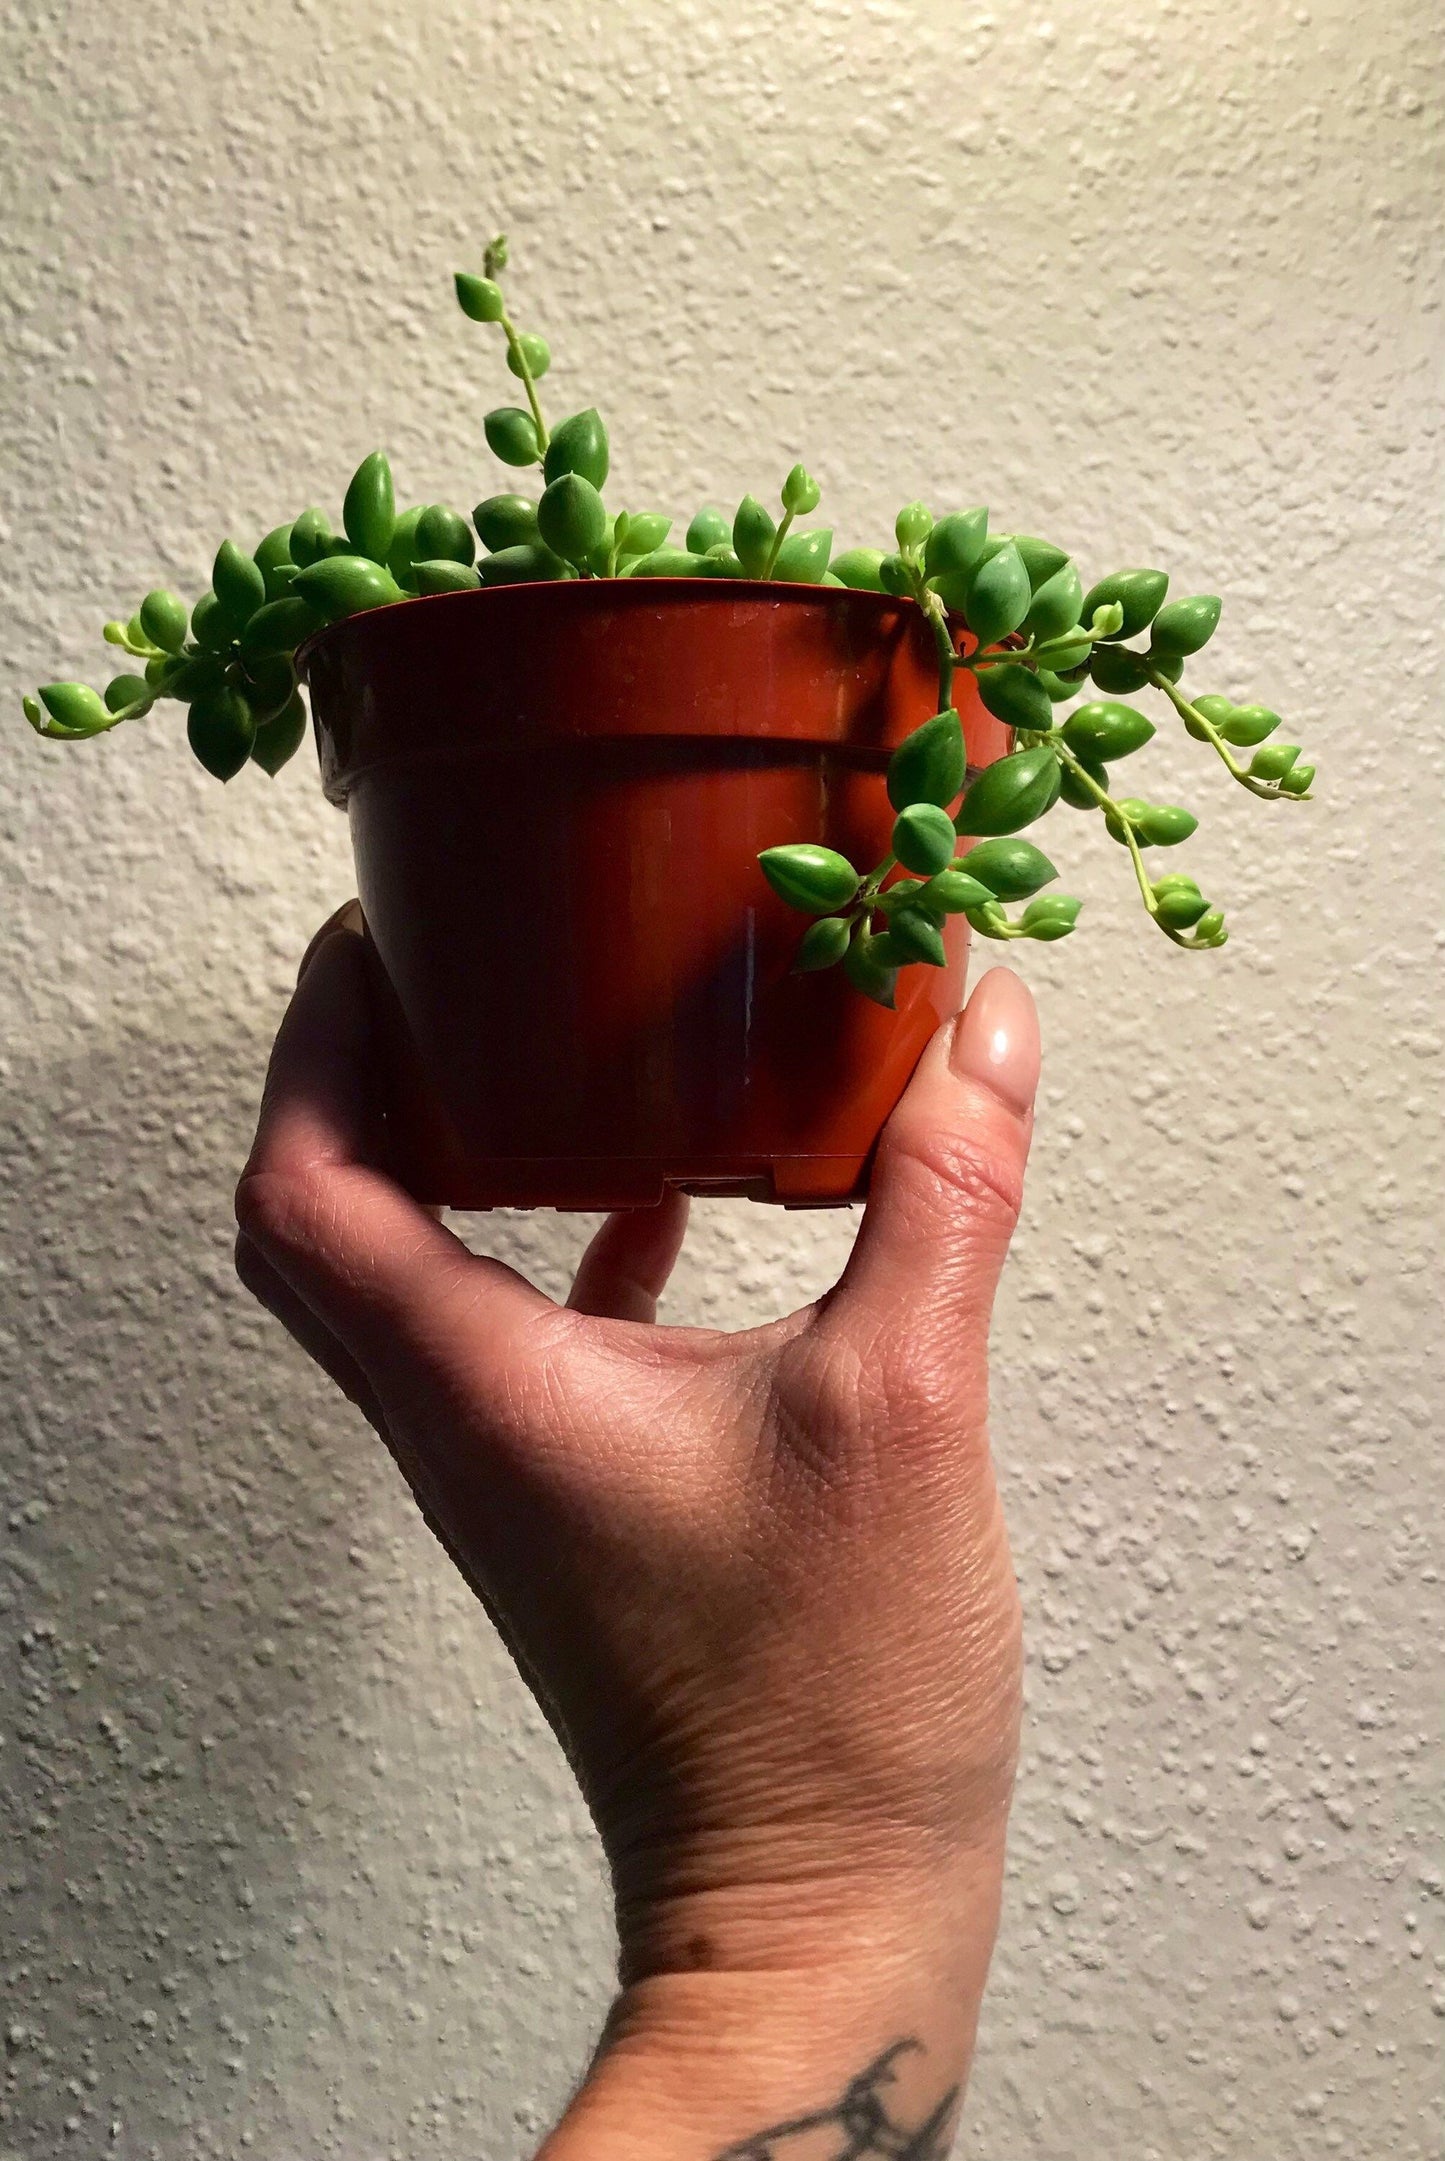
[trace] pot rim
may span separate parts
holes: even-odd
[[[788,605],[870,606],[876,611],[918,610],[918,602],[908,595],[896,596],[867,589],[767,580],[685,577],[622,577],[515,581],[502,585],[430,595],[405,595],[401,600],[358,612],[316,629],[296,649],[293,660],[298,678],[304,681],[311,657],[323,641],[404,609],[486,605],[503,602],[509,593],[548,591],[571,596],[566,605],[600,605],[603,598],[626,605],[688,600],[716,606],[743,600]],[[948,619],[966,649],[973,641],[961,617],[951,613]]]

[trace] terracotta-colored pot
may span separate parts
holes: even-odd
[[[771,894],[755,858],[769,844],[820,839],[866,864],[885,853],[892,821],[883,778],[891,747],[936,708],[936,661],[927,628],[913,603],[833,588],[685,580],[607,580],[512,586],[419,600],[355,616],[319,634],[303,653],[328,799],[347,808],[387,1050],[383,1085],[391,1166],[418,1199],[468,1209],[517,1204],[592,1209],[656,1202],[666,1185],[807,1206],[861,1199],[876,1138],[934,1026],[962,1001],[967,927],[950,922],[948,968],[905,970],[893,1013],[864,1000],[837,971],[800,977],[790,969],[804,920]],[[962,671],[957,682],[971,765],[1000,756],[1008,742]]]

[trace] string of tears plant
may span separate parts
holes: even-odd
[[[1223,913],[1185,872],[1153,873],[1145,853],[1186,841],[1198,822],[1186,808],[1113,793],[1110,768],[1144,747],[1156,728],[1128,698],[1151,689],[1242,789],[1267,801],[1308,799],[1315,772],[1298,747],[1273,740],[1281,718],[1269,707],[1183,691],[1183,667],[1205,648],[1221,617],[1216,595],[1168,599],[1168,573],[1148,567],[1117,571],[1086,587],[1068,551],[1039,537],[992,532],[985,507],[934,515],[919,501],[898,512],[892,550],[856,546],[834,557],[832,529],[798,527],[820,502],[819,485],[800,463],[782,483],[779,518],[748,494],[730,519],[710,505],[697,510],[677,546],[666,513],[607,509],[609,435],[595,407],[547,425],[538,389],[552,359],[546,339],[513,323],[501,281],[509,256],[500,235],[485,251],[482,273],[457,273],[456,298],[469,319],[499,329],[525,404],[498,407],[484,417],[486,444],[505,467],[541,470],[538,494],[492,493],[467,517],[442,502],[397,509],[391,468],[380,450],[363,459],[345,493],[339,534],[314,506],[268,532],[250,553],[227,538],[215,556],[210,587],[191,607],[167,588],[149,591],[132,617],[106,623],[103,637],[136,664],[98,692],[79,682],[48,683],[23,706],[41,738],[70,742],[94,738],[172,698],[188,707],[187,738],[200,763],[224,782],[252,763],[275,776],[299,747],[308,724],[294,657],[313,632],[353,614],[417,598],[507,583],[625,577],[764,580],[877,591],[917,605],[937,645],[939,709],[900,744],[887,769],[887,792],[895,817],[888,854],[864,871],[824,844],[792,843],[765,849],[758,861],[774,892],[810,918],[796,960],[804,972],[840,965],[859,991],[890,1006],[901,967],[945,964],[944,922],[957,913],[989,939],[1059,940],[1074,929],[1081,903],[1043,890],[1058,873],[1025,832],[1059,803],[1097,813],[1128,857],[1146,915],[1182,950],[1213,950],[1227,942]],[[959,669],[973,676],[982,704],[1012,732],[1012,750],[969,781],[954,688]]]

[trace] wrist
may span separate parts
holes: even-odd
[[[671,1911],[624,1951],[623,1979],[589,2075],[538,2161],[719,2161],[735,2146],[751,2161],[766,2152],[787,2161],[792,2149],[777,2139],[778,2127],[841,2107],[884,2058],[873,2099],[851,2105],[884,2110],[894,2133],[914,2136],[937,2113],[937,2143],[919,2146],[920,2153],[944,2153],[961,2098],[999,1912],[1003,1861],[1003,1835],[933,1884],[856,1878],[849,1898],[754,1886],[746,1898],[704,1893],[676,1900]]]

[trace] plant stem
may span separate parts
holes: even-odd
[[[1151,918],[1157,919],[1157,904],[1143,858],[1129,820],[1105,789],[1099,785],[1081,762],[1058,736],[1041,737],[1073,774],[1103,811],[1112,812],[1121,830],[1130,854],[1142,898]]]
[[[974,670],[980,667],[994,667],[1006,664],[1025,665],[1033,672],[1037,672],[1037,665],[1034,659],[1031,646],[1019,648],[1006,648],[993,646],[985,650],[977,650],[965,659],[962,664]]]
[[[871,904],[883,882],[897,863],[897,856],[890,852],[867,876],[861,887],[855,903]]]
[[[500,319],[508,344],[509,352],[514,358],[524,388],[536,431],[541,452],[545,453],[550,440],[524,349],[510,317],[504,313]]]
[[[1194,706],[1168,677],[1152,667],[1148,672],[1148,681],[1165,694],[1187,725],[1210,743],[1233,778],[1251,792],[1265,799],[1278,799],[1283,792],[1278,785],[1264,782],[1248,772],[1239,762],[1212,722]]]
[[[793,510],[785,509],[784,514],[776,529],[767,559],[762,572],[762,579],[766,581],[772,578],[780,551],[794,518]]]

